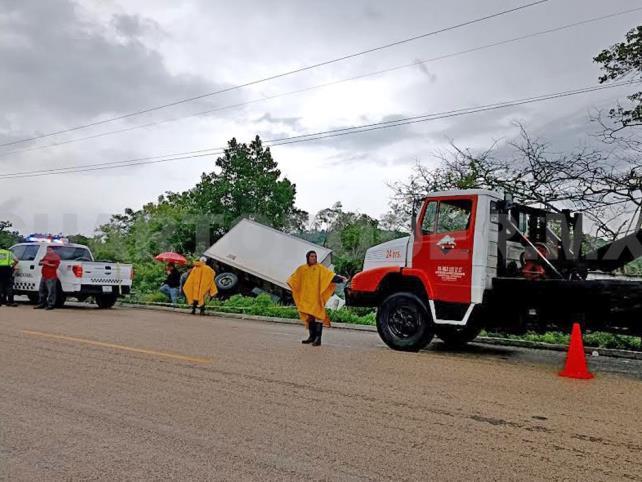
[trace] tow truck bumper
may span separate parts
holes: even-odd
[[[344,290],[345,298],[346,302],[346,306],[359,307],[374,307],[378,306],[379,302],[378,292],[370,292],[356,291],[350,288],[350,286],[346,286]]]

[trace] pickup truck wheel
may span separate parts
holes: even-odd
[[[96,303],[100,309],[108,309],[113,307],[117,300],[117,296],[112,294],[101,294],[96,296]]]
[[[238,276],[235,274],[230,272],[226,272],[220,274],[216,276],[215,281],[218,290],[228,292],[233,290],[238,287],[239,281]]]
[[[469,324],[463,327],[445,326],[435,326],[435,333],[447,346],[455,348],[457,347],[461,347],[475,339],[481,331],[481,326],[477,324]]]
[[[57,285],[56,300],[55,307],[58,308],[62,308],[64,305],[66,301],[66,296],[63,292],[60,284],[58,281]]]
[[[421,300],[412,293],[397,293],[386,298],[377,311],[377,329],[380,336],[387,346],[393,349],[403,351],[419,351],[430,343],[434,335],[433,324],[429,314]]]

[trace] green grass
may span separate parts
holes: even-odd
[[[298,319],[299,315],[295,307],[282,305],[274,302],[271,297],[264,293],[255,298],[235,295],[226,300],[215,299],[208,301],[208,310],[219,312],[291,319]],[[585,346],[590,347],[630,350],[642,350],[639,337],[629,336],[600,332],[585,333],[583,338]],[[376,313],[374,309],[346,307],[338,310],[327,310],[332,322],[365,325],[376,325]],[[561,345],[569,345],[569,334],[558,332],[551,332],[541,333],[529,332],[524,335],[511,335],[500,333],[493,333],[483,331],[480,336],[496,337]],[[167,299],[163,294],[157,292],[144,294],[133,294],[130,298],[130,302],[157,303],[168,303]],[[187,304],[177,305],[186,308]]]
[[[268,295],[262,294],[255,298],[235,295],[226,300],[214,299],[207,302],[208,310],[219,312],[292,319],[299,319],[299,314],[294,306],[287,306],[275,303]],[[375,325],[375,314],[373,310],[365,310],[361,308],[343,308],[339,310],[328,310],[329,318],[334,322],[368,325]],[[139,302],[146,303],[168,303],[167,297],[160,293],[149,293],[145,294],[133,294],[128,301],[135,303]],[[177,306],[188,308],[184,303]]]
[[[600,332],[591,332],[583,334],[583,339],[584,345],[588,347],[630,350],[641,350],[640,337],[631,336]],[[570,335],[565,333],[557,332],[548,332],[542,333],[528,332],[523,335],[514,335],[499,333],[482,332],[481,336],[495,337],[544,343],[562,345],[568,345],[570,340]]]

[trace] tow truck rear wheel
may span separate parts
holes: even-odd
[[[411,293],[397,293],[386,298],[377,311],[377,329],[380,336],[387,346],[393,349],[403,351],[419,351],[428,345],[434,336],[434,327],[429,314],[423,302],[415,295]]]

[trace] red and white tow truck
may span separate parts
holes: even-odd
[[[483,328],[510,333],[522,333],[528,330],[567,329],[573,321],[580,321],[586,328],[638,335],[642,334],[642,282],[605,277],[601,279],[587,279],[592,271],[611,272],[642,255],[642,230],[590,252],[583,253],[582,215],[565,210],[557,212],[513,203],[496,192],[484,190],[462,190],[434,193],[421,200],[418,216],[413,216],[412,235],[373,247],[367,252],[363,271],[355,275],[346,289],[347,305],[377,307],[377,328],[382,339],[391,348],[408,351],[421,350],[436,335],[449,345],[459,345],[473,340]]]

